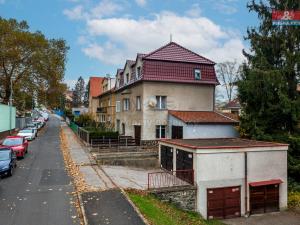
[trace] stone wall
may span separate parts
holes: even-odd
[[[184,186],[180,187],[176,187],[164,188],[153,190],[150,192],[153,194],[158,198],[164,202],[166,202],[171,203],[184,210],[195,211],[196,211],[196,202],[197,188],[194,186]]]

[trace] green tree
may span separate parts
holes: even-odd
[[[80,76],[77,81],[75,85],[75,88],[73,94],[73,106],[75,107],[82,106],[84,104],[85,90],[85,84],[84,79]]]
[[[9,100],[12,80],[13,98],[14,104],[19,109],[24,109],[32,105],[33,99],[37,97],[39,102],[42,104],[51,106],[56,104],[56,100],[53,96],[59,96],[64,92],[64,88],[60,89],[63,78],[65,69],[66,55],[68,48],[64,40],[47,39],[41,32],[30,32],[29,27],[25,21],[18,22],[15,18],[7,20],[0,17],[0,101],[6,104]]]
[[[287,9],[294,10],[299,9],[300,3],[298,0],[279,1],[275,0],[261,1],[259,2],[252,0],[247,6],[249,10],[257,13],[260,20],[259,26],[248,28],[246,40],[249,40],[251,47],[249,52],[243,52],[249,62],[243,65],[241,79],[238,83],[238,94],[242,107],[241,123],[240,130],[242,135],[248,137],[257,139],[280,140],[290,143],[288,138],[292,135],[297,135],[297,127],[299,122],[300,112],[300,101],[296,86],[299,82],[300,68],[300,27],[294,26],[273,26],[271,13],[272,9],[283,10]],[[296,163],[300,163],[300,158],[298,158],[299,149],[290,149],[289,154],[289,158],[290,168],[294,167]],[[287,138],[277,138],[281,135]],[[298,174],[300,174],[300,168],[298,168]]]

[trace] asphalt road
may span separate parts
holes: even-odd
[[[74,190],[70,182],[70,178],[65,170],[63,159],[60,149],[60,138],[59,136],[60,122],[56,117],[51,116],[49,121],[43,131],[37,139],[30,143],[29,152],[24,159],[18,161],[18,166],[15,170],[13,176],[0,180],[0,225],[74,225],[79,224],[79,222],[75,207],[73,206],[72,201],[75,201],[70,193]]]

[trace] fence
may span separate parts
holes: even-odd
[[[148,189],[153,189],[164,188],[180,186],[194,185],[194,170],[178,170],[176,171],[164,171],[148,173]]]
[[[89,144],[90,142],[90,132],[86,130],[81,127],[77,126],[77,133],[80,138],[85,142]]]
[[[128,147],[132,147],[137,146],[135,139],[130,136],[120,136],[117,138],[108,138],[104,137],[95,139],[96,138],[91,139],[91,145],[89,145],[93,148],[98,148],[98,150],[107,148],[111,148]]]
[[[73,122],[71,122],[73,121],[69,122],[69,126],[73,131],[73,132],[77,134],[78,132],[78,130],[79,126]]]

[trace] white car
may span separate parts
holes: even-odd
[[[20,130],[18,134],[17,135],[17,136],[21,136],[25,137],[26,140],[34,140],[34,139],[36,136],[36,130],[31,128],[26,128],[21,130]]]

